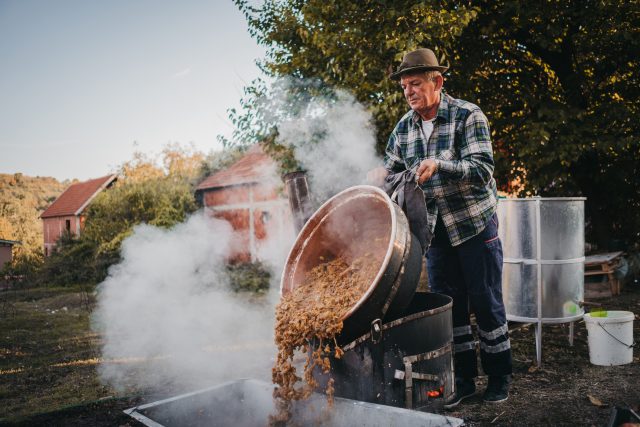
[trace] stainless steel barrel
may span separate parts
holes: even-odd
[[[558,323],[570,322],[579,319],[585,313],[578,303],[583,300],[584,290],[584,202],[587,198],[577,197],[555,198],[536,198],[514,198],[500,199],[498,204],[499,234],[503,244],[504,261],[503,270],[503,294],[508,320],[527,322]]]

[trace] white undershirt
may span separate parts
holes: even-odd
[[[432,133],[433,133],[434,125],[435,118],[434,118],[430,120],[422,120],[421,124],[422,126],[423,135],[425,139],[425,144],[429,139]]]

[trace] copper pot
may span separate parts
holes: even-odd
[[[397,317],[402,314],[414,295],[418,282],[421,269],[422,254],[418,240],[410,232],[407,218],[399,207],[393,203],[387,194],[377,187],[363,185],[348,188],[325,202],[310,218],[300,232],[287,258],[281,282],[281,293],[285,294],[304,281],[306,274],[320,263],[340,256],[349,261],[366,255],[379,265],[377,274],[359,300],[343,317],[344,328],[338,339],[341,344],[370,331],[372,323],[387,318]]]

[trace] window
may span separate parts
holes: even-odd
[[[65,226],[67,231],[70,232],[71,228],[71,222],[70,220],[66,220],[65,222]]]

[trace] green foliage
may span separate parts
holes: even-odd
[[[13,247],[13,260],[11,264],[5,266],[4,274],[15,275],[30,275],[41,265],[43,258],[42,248],[43,244],[43,236],[42,223],[40,216],[46,208],[70,183],[66,182],[60,182],[53,178],[47,177],[29,177],[17,172],[16,174],[0,174],[0,238],[8,240],[20,241],[22,243]]]
[[[463,28],[475,17],[476,9],[459,5],[452,11],[434,7],[428,2],[417,3],[412,1],[372,1],[352,2],[344,0],[330,1],[268,1],[260,8],[250,6],[247,2],[239,0],[235,2],[248,18],[251,33],[263,44],[269,48],[267,60],[262,64],[263,69],[272,76],[290,76],[297,79],[317,79],[331,87],[347,89],[362,103],[369,107],[379,132],[379,144],[382,148],[395,122],[408,109],[396,84],[386,76],[399,61],[405,51],[424,45],[432,45],[438,54],[443,54],[454,42],[457,31],[451,28]],[[251,98],[257,93],[264,93],[264,89],[257,90],[249,89],[246,94]],[[429,31],[420,32],[414,30],[428,27]],[[248,99],[244,105],[253,105]]]
[[[246,151],[244,146],[240,145],[235,145],[228,141],[227,142],[227,147],[223,150],[210,153],[204,158],[201,173],[201,179],[202,179],[228,167],[240,159]]]
[[[637,243],[640,229],[640,164],[638,98],[640,87],[637,70],[640,64],[640,3],[610,1],[545,1],[541,4],[518,0],[463,2],[456,1],[316,0],[267,0],[259,8],[244,0],[234,0],[247,17],[252,35],[269,50],[261,66],[269,76],[319,80],[328,87],[347,89],[371,111],[377,131],[379,152],[383,150],[387,137],[398,119],[408,108],[398,85],[386,77],[399,63],[404,52],[419,47],[432,47],[443,63],[451,64],[445,84],[449,94],[479,104],[490,120],[495,147],[496,177],[501,189],[523,195],[562,196],[587,196],[586,211],[590,226],[589,238],[604,246],[614,238]],[[253,109],[256,100],[269,92],[263,83],[257,82],[247,90],[242,112],[230,112],[237,129],[235,139],[247,142],[253,138],[276,146],[277,128]]]
[[[42,285],[51,286],[68,286],[74,284],[83,284],[96,283],[100,278],[103,272],[99,270],[96,260],[96,247],[95,243],[89,240],[76,238],[68,233],[64,233],[57,241],[56,250],[47,258],[38,272],[38,277],[37,282]]]
[[[253,263],[242,263],[230,265],[227,266],[227,272],[230,279],[230,287],[236,292],[242,292],[265,293],[269,288],[271,273],[259,262]]]
[[[206,176],[227,166],[238,159],[244,152],[242,147],[230,147],[221,152],[212,153],[207,156],[199,152],[191,145],[167,144],[158,156],[136,152],[131,160],[124,162],[120,168],[119,178],[114,186],[98,194],[85,211],[85,225],[80,236],[63,235],[57,244],[56,249],[50,257],[43,259],[42,248],[43,243],[41,214],[71,182],[60,183],[52,178],[31,178],[20,175],[0,175],[0,238],[20,241],[24,244],[14,246],[14,262],[6,267],[2,273],[17,276],[27,276],[46,286],[57,285],[61,286],[93,284],[102,281],[106,276],[109,267],[120,260],[120,249],[122,241],[132,233],[133,227],[141,223],[167,228],[184,221],[188,215],[197,209],[193,187]]]
[[[16,249],[17,245],[13,247],[14,255],[12,260],[10,263],[6,263],[2,269],[0,269],[0,277],[5,277],[11,282],[13,287],[20,285],[30,284],[43,264],[43,256],[42,251],[32,252],[24,252]]]
[[[143,223],[164,228],[168,228],[185,220],[188,215],[197,209],[193,193],[193,187],[204,169],[205,156],[190,146],[182,146],[178,144],[167,144],[159,157],[135,151],[132,160],[124,162],[120,169],[120,177],[114,186],[98,194],[84,212],[85,225],[80,237],[64,236],[58,243],[56,252],[46,260],[40,275],[41,283],[57,285],[94,284],[104,280],[110,266],[120,261],[121,242],[132,233],[134,226]]]
[[[99,252],[105,252],[118,251],[122,240],[130,235],[134,226],[141,223],[168,228],[184,220],[189,213],[195,211],[196,207],[192,192],[192,187],[184,180],[178,180],[171,177],[164,177],[133,183],[122,183],[107,191],[101,192],[92,202],[86,212],[86,225],[81,238],[97,243]]]
[[[309,118],[322,113],[321,109],[335,102],[340,100],[340,94],[333,88],[327,85],[318,79],[289,77],[277,80],[268,88],[263,81],[257,80],[254,85],[245,89],[245,98],[241,100],[241,104],[247,114],[241,114],[235,110],[230,110],[230,118],[235,127],[234,141],[226,141],[227,146],[242,149],[248,143],[261,143],[267,154],[278,161],[281,174],[302,169],[296,158],[292,147],[278,143],[278,126],[293,119]],[[323,129],[316,129],[317,133],[305,142],[314,143],[323,138]]]
[[[193,143],[189,144],[166,143],[161,152],[156,154],[151,154],[135,151],[131,159],[123,163],[119,169],[119,175],[121,179],[130,183],[162,178],[168,176],[181,180],[186,180],[192,184],[198,183],[206,172],[206,159],[204,154],[196,149]]]
[[[80,236],[72,236],[68,234],[61,236],[52,255],[46,259],[40,271],[39,280],[42,284],[64,286],[76,284],[95,284],[105,279],[109,267],[120,260],[120,249],[122,241],[131,234],[134,226],[143,223],[165,228],[169,228],[185,220],[187,215],[195,211],[196,207],[191,187],[186,178],[180,179],[170,176],[139,181],[119,183],[109,190],[101,192],[92,202],[85,212],[86,217],[84,229]]]

